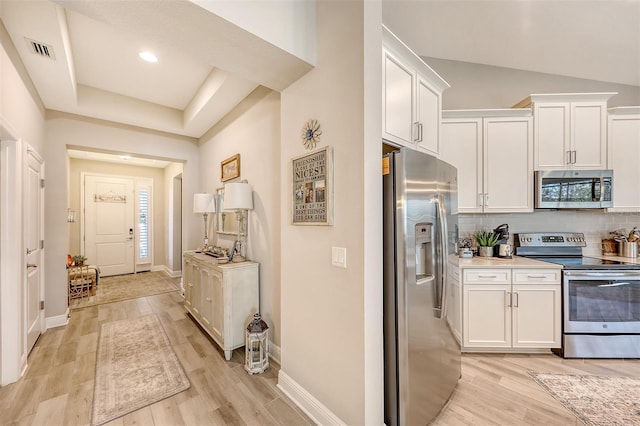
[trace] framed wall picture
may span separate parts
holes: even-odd
[[[236,178],[240,176],[240,154],[237,154],[221,162],[221,181],[224,182]]]
[[[333,153],[332,148],[328,146],[292,159],[292,225],[333,225]]]

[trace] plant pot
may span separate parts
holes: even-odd
[[[493,257],[493,255],[494,247],[484,246],[479,246],[478,249],[478,255],[481,257]]]

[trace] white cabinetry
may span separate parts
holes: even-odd
[[[467,110],[443,111],[442,130],[441,159],[455,166],[458,170],[458,212],[463,213],[494,212],[533,212],[533,167],[532,144],[532,118],[530,109],[508,110]]]
[[[384,139],[399,145],[406,146],[433,154],[439,154],[439,131],[441,108],[441,98],[443,90],[450,87],[447,83],[383,25],[383,63],[382,74],[383,78],[382,99],[383,111],[382,130]]]
[[[533,107],[534,123],[534,170],[573,169],[606,169],[607,100],[617,93],[579,93],[577,94],[533,94],[519,103],[515,107]]]
[[[561,347],[561,312],[560,269],[463,269],[463,350],[526,349],[547,349]]]
[[[456,266],[449,264],[448,266],[447,283],[448,288],[446,319],[456,339],[461,346],[462,343],[462,286],[460,276],[460,269]]]
[[[613,199],[613,207],[608,211],[640,212],[640,191],[638,187],[640,179],[640,107],[620,107],[609,109],[608,124],[608,168],[614,170]]]
[[[259,298],[258,288],[259,278],[258,263],[250,262],[219,264],[211,257],[193,252],[185,252],[183,256],[183,283],[185,295],[184,307],[191,315],[224,351],[227,361],[231,358],[232,350],[245,345],[245,329],[255,313],[259,312]]]

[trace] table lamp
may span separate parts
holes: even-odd
[[[203,246],[199,251],[205,251],[208,247],[207,224],[208,213],[215,212],[216,210],[215,202],[213,194],[205,193],[194,193],[194,201],[193,212],[199,214],[203,214],[204,220],[204,235]]]
[[[241,233],[243,217],[243,211],[249,210],[253,209],[252,188],[248,183],[227,183],[224,188],[224,209],[235,211],[238,224],[237,229],[237,239],[234,245],[232,260],[232,262],[242,262],[246,260],[242,253]]]

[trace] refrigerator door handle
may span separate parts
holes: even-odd
[[[441,194],[438,194],[435,200],[437,204],[437,211],[438,219],[436,222],[439,228],[442,245],[441,250],[441,260],[440,258],[442,277],[441,284],[440,299],[438,309],[434,310],[436,313],[438,318],[442,319],[446,318],[447,312],[447,305],[446,301],[447,291],[447,266],[448,245],[447,236],[448,234],[446,216],[446,212],[444,200]],[[436,280],[436,285],[440,284]]]

